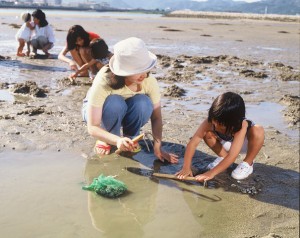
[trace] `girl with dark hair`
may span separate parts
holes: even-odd
[[[264,131],[263,127],[259,125],[255,125],[252,121],[245,118],[245,106],[243,98],[237,94],[232,92],[228,92],[218,96],[214,101],[209,109],[208,118],[203,121],[194,135],[188,143],[184,157],[184,162],[183,167],[180,171],[176,173],[179,179],[183,179],[187,176],[193,176],[191,168],[191,163],[196,149],[203,138],[205,142],[219,157],[207,166],[208,171],[195,177],[199,181],[205,181],[211,179],[228,168],[233,163],[234,163],[240,153],[246,153],[244,160],[232,171],[231,176],[238,180],[244,179],[253,173],[253,161],[260,150],[264,142]]]
[[[73,25],[69,30],[66,39],[66,45],[58,55],[58,59],[59,59],[69,64],[71,70],[78,71],[78,66],[80,67],[92,60],[91,51],[90,46],[89,48],[90,42],[94,39],[98,39],[101,37],[97,34],[92,32],[87,32],[82,26],[78,25]],[[86,69],[81,72],[76,76],[88,76],[88,70]],[[72,59],[70,59],[65,55],[70,52]],[[94,68],[91,69],[94,74],[97,70]]]
[[[35,25],[34,33],[31,40],[30,44],[32,45],[33,51],[32,49],[33,55],[33,57],[35,57],[37,53],[37,49],[41,49],[49,59],[50,53],[47,51],[50,49],[54,46],[55,40],[54,32],[53,31],[51,26],[47,22],[45,13],[42,10],[38,9],[32,13],[33,20]]]
[[[88,63],[86,63],[78,69],[75,73],[71,74],[69,78],[72,81],[76,79],[76,77],[86,70],[87,70],[93,66],[95,66],[97,72],[105,65],[109,63],[109,60],[112,55],[112,54],[109,50],[107,45],[103,39],[95,39],[91,41],[89,46],[91,50],[91,54],[92,58]],[[96,74],[92,74],[90,76],[93,80]]]

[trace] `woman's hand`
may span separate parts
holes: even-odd
[[[183,179],[187,177],[188,176],[192,176],[193,178],[193,174],[191,169],[189,168],[182,168],[180,171],[175,174],[179,179]]]
[[[178,163],[178,156],[174,154],[165,152],[166,151],[161,150],[161,148],[158,149],[154,148],[154,153],[158,159],[160,159],[163,163],[165,160],[173,164]]]
[[[118,150],[123,151],[133,151],[135,149],[135,145],[133,141],[130,138],[126,137],[120,137],[117,141],[117,146]]]

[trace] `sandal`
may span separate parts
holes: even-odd
[[[97,140],[94,147],[94,152],[99,155],[108,155],[110,153],[111,147],[110,145],[106,144],[106,143],[99,140]]]

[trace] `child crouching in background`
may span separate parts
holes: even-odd
[[[91,73],[89,77],[93,79],[99,70],[105,65],[109,63],[109,60],[113,54],[108,50],[108,47],[106,43],[103,39],[93,39],[90,43],[89,45],[91,52],[92,59],[87,63],[86,63],[79,68],[75,73],[71,74],[69,78],[72,81],[76,79],[80,73],[84,72],[85,70],[90,69]]]
[[[214,101],[209,110],[208,118],[203,121],[194,135],[188,144],[185,152],[183,168],[178,172],[176,174],[179,179],[183,179],[187,176],[193,176],[191,168],[192,159],[196,149],[203,138],[205,142],[219,157],[207,166],[208,171],[202,174],[196,176],[196,178],[199,182],[209,180],[225,170],[236,160],[240,152],[246,152],[246,156],[241,164],[238,165],[231,175],[234,179],[241,180],[246,178],[253,173],[253,161],[260,150],[264,142],[264,130],[260,125],[255,125],[252,121],[245,118],[245,106],[244,101],[240,95],[232,92],[226,92],[226,93],[219,95]]]

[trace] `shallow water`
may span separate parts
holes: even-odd
[[[13,101],[15,100],[14,97],[9,91],[5,90],[0,90],[0,101],[14,102]]]
[[[0,154],[1,201],[0,206],[1,213],[0,220],[0,235],[7,238],[28,237],[108,237],[113,238],[128,237],[217,237],[217,235],[228,237],[226,226],[230,213],[218,213],[224,209],[232,209],[233,201],[242,194],[229,194],[218,189],[207,189],[199,184],[191,184],[170,180],[151,178],[152,168],[169,173],[176,171],[180,165],[168,166],[155,162],[153,154],[145,152],[140,153],[136,156],[137,161],[113,154],[101,159],[94,157],[86,160],[78,155],[64,152],[46,151],[25,153],[9,152]],[[128,192],[123,196],[117,199],[109,199],[81,189],[83,185],[88,184],[101,174],[107,175],[115,175],[128,186]],[[217,232],[213,228],[218,221],[223,222]],[[238,203],[243,204],[248,198],[242,196]]]
[[[33,152],[19,153],[15,152],[5,153],[0,153],[0,172],[1,186],[0,195],[1,199],[0,208],[1,212],[0,221],[0,237],[7,237],[90,237],[85,235],[87,229],[93,236],[93,228],[89,220],[89,215],[87,211],[87,194],[81,191],[81,187],[84,181],[82,169],[84,165],[84,161],[79,156],[70,153],[47,151],[41,151],[39,152]]]

